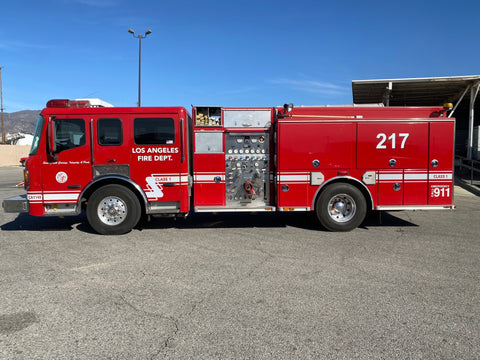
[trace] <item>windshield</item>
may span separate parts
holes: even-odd
[[[35,155],[38,151],[41,137],[45,120],[44,119],[42,115],[40,115],[38,120],[37,123],[36,128],[29,155]]]

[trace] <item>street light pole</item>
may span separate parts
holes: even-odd
[[[1,72],[3,68],[4,67],[0,67],[0,99],[1,125],[1,143],[4,144],[5,144],[5,139],[4,120],[4,115],[3,110],[4,112],[3,105],[3,94],[2,81]]]
[[[152,31],[150,29],[145,31],[145,35],[135,35],[135,33],[133,29],[129,29],[128,32],[132,34],[134,38],[138,38],[139,40],[139,63],[138,68],[139,66],[138,75],[138,107],[142,106],[141,105],[141,41],[142,39],[147,37]]]

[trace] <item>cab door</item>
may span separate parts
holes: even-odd
[[[45,205],[50,205],[52,209],[57,209],[61,203],[64,208],[66,204],[76,204],[79,198],[80,191],[92,180],[89,133],[89,128],[84,116],[80,115],[59,115],[50,118],[48,125],[51,133],[50,137],[55,140],[55,147],[54,152],[47,148],[46,160],[43,164],[42,171],[43,195],[43,200]]]
[[[92,142],[92,164],[93,178],[110,175],[118,175],[130,178],[130,137],[128,123],[128,118],[123,114],[102,114],[93,116],[90,118],[90,126],[93,131]]]
[[[131,179],[141,186],[149,202],[151,212],[176,212],[180,211],[181,185],[189,181],[181,178],[182,140],[180,126],[181,119],[178,113],[158,114],[142,114],[130,115],[130,123],[132,127],[131,162]]]

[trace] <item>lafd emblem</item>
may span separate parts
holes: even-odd
[[[65,183],[67,181],[68,177],[66,173],[64,172],[58,172],[56,175],[56,181],[59,183]]]

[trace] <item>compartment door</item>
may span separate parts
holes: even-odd
[[[357,158],[357,167],[364,169],[426,169],[428,158],[428,122],[395,122],[380,121],[373,123],[359,123],[358,127]]]
[[[378,197],[377,204],[383,206],[391,206],[402,205],[403,201],[403,196],[404,192],[403,185],[403,171],[381,170],[378,173],[377,178],[378,190],[377,195]]]
[[[225,160],[223,132],[217,131],[199,131],[194,134],[194,206],[216,207],[225,206]]]
[[[453,171],[454,137],[454,121],[450,122],[432,122],[430,125],[430,140],[429,163],[428,180],[429,188],[428,201],[429,205],[452,205],[453,187]]]

